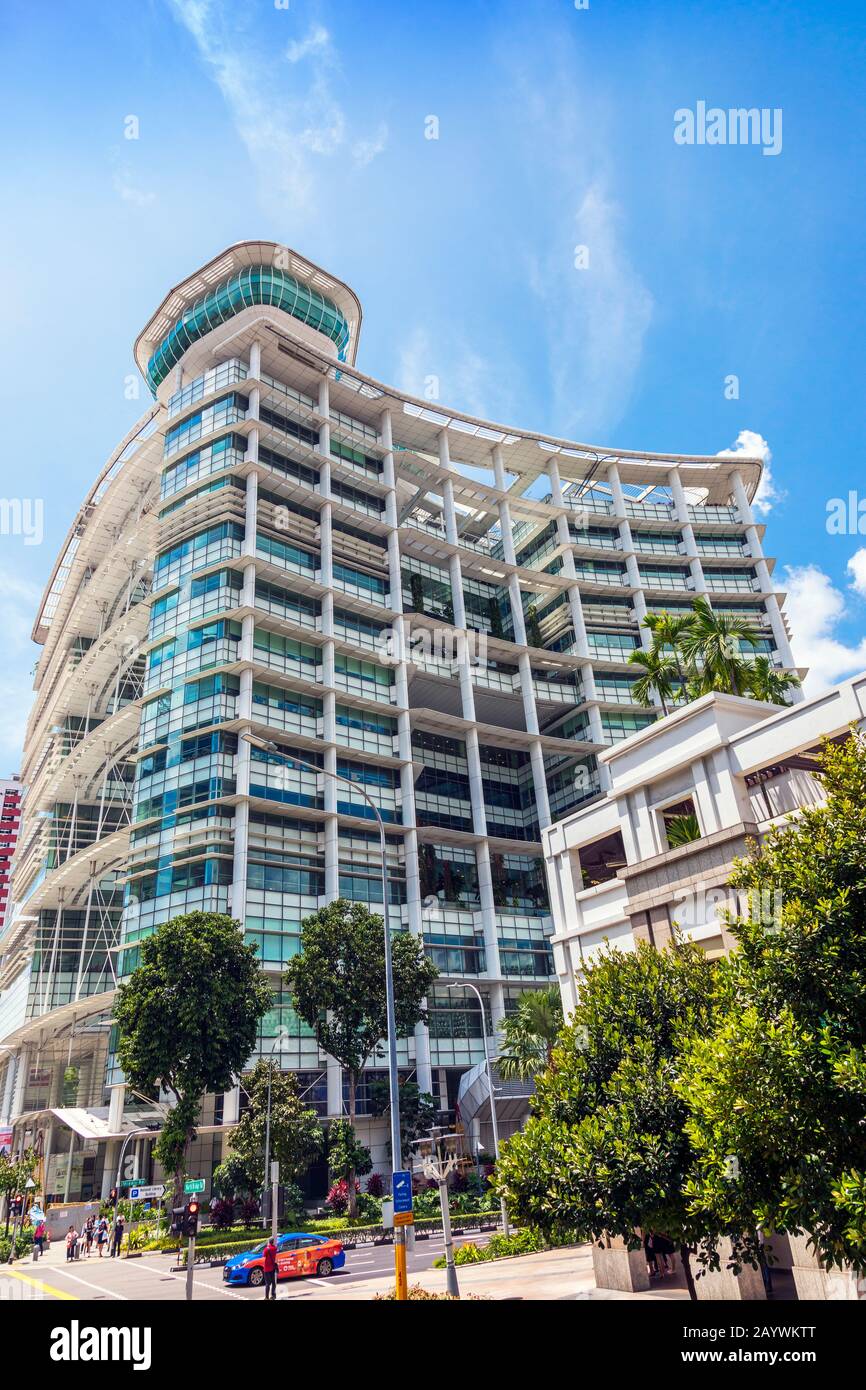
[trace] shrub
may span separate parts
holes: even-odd
[[[369,1195],[375,1198],[383,1198],[385,1191],[384,1180],[382,1174],[378,1172],[372,1172],[366,1182],[366,1190]]]
[[[416,1194],[413,1200],[414,1211],[416,1216],[436,1216],[441,1209],[438,1187],[427,1188]]]
[[[454,1253],[455,1265],[459,1265],[490,1261],[502,1258],[541,1252],[549,1247],[541,1233],[530,1227],[507,1236],[501,1234],[493,1235],[485,1247],[479,1246],[473,1242],[467,1242],[456,1249]],[[443,1255],[434,1262],[434,1268],[443,1268],[447,1265]]]
[[[490,1301],[486,1296],[474,1295],[467,1295],[460,1299],[451,1294],[430,1292],[417,1285],[408,1287],[408,1299],[412,1301]],[[386,1294],[374,1294],[372,1301],[395,1301],[395,1292],[390,1292]]]
[[[235,1222],[235,1205],[233,1200],[219,1199],[212,1206],[210,1212],[210,1219],[212,1227],[217,1230],[224,1230],[230,1228]]]
[[[258,1200],[254,1198],[246,1198],[241,1203],[241,1219],[244,1225],[249,1225],[257,1219],[260,1215],[260,1204]]]
[[[348,1182],[342,1178],[333,1184],[328,1193],[325,1204],[336,1215],[344,1215],[348,1208]],[[355,1183],[356,1194],[360,1191],[360,1183],[356,1178]]]

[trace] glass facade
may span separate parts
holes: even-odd
[[[273,1054],[296,1072],[323,1115],[340,1112],[344,1081],[292,1010],[281,980],[307,915],[338,896],[382,909],[381,848],[371,800],[387,829],[391,929],[415,934],[445,978],[472,981],[481,991],[491,1036],[523,990],[546,987],[553,973],[541,831],[604,789],[599,752],[660,716],[637,703],[627,658],[643,641],[646,612],[687,609],[693,591],[753,623],[760,651],[789,663],[784,626],[731,458],[681,463],[685,484],[707,491],[706,507],[675,502],[676,466],[656,459],[648,484],[645,459],[625,455],[599,469],[574,446],[541,455],[550,500],[524,496],[521,473],[538,473],[538,440],[428,412],[291,336],[298,319],[324,333],[345,353],[348,328],[341,311],[315,287],[274,268],[228,266],[215,288],[193,297],[144,367],[158,399],[151,416],[106,466],[44,609],[36,701],[27,734],[25,802],[13,888],[32,953],[3,956],[0,1019],[10,1032],[32,1017],[50,1039],[56,1011],[91,1000],[106,1021],[116,978],[136,967],[141,939],[173,915],[200,909],[230,913],[258,952],[275,994],[250,1063]],[[449,1109],[462,1071],[482,1059],[481,1016],[475,996],[448,993],[440,984],[431,991],[428,1023],[399,1041],[400,1067]],[[71,1055],[84,1105],[104,1105],[119,1076],[114,1046],[77,1031]],[[215,349],[210,330],[255,304],[265,323]],[[66,1062],[45,1076],[28,1061],[26,1097],[56,1104]],[[275,742],[278,751],[249,745],[244,732]],[[57,1027],[57,1057],[70,1046]]]

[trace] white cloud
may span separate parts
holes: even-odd
[[[373,161],[386,148],[388,136],[388,126],[384,122],[379,125],[374,136],[356,141],[352,148],[352,155],[355,166],[359,168],[365,167]]]
[[[818,566],[810,565],[785,567],[784,587],[787,591],[786,607],[793,635],[791,644],[797,665],[810,668],[804,687],[806,695],[816,695],[844,678],[866,670],[866,637],[850,646],[834,634],[838,626],[848,615],[845,596]],[[854,558],[857,562],[854,588],[866,569],[866,555],[861,549]]]
[[[860,547],[848,561],[847,569],[852,576],[850,586],[859,596],[866,598],[866,548]]]
[[[445,409],[456,409],[477,417],[502,421],[514,394],[509,388],[510,376],[508,368],[487,360],[458,338],[449,337],[447,349],[436,346],[425,328],[416,326],[399,348],[396,367],[396,385],[407,393],[429,402],[430,408],[434,410],[441,404]]]
[[[260,177],[262,197],[277,217],[297,228],[305,217],[312,217],[322,205],[317,182],[323,172],[319,160],[339,156],[361,168],[375,156],[381,136],[350,138],[345,113],[332,88],[332,75],[340,66],[330,33],[321,25],[312,25],[306,34],[273,56],[255,45],[243,9],[223,0],[170,0],[176,17],[190,34],[224,99],[233,123]],[[334,181],[334,170],[328,170],[329,180]],[[360,146],[362,159],[354,153]]]
[[[784,500],[785,494],[777,488],[771,469],[772,453],[766,440],[758,433],[744,428],[739,433],[734,443],[730,448],[719,451],[717,457],[734,457],[739,454],[749,457],[757,457],[763,461],[763,468],[757,492],[752,500],[752,510],[761,515],[767,515],[776,503]]]
[[[154,192],[142,190],[134,184],[130,171],[123,169],[114,174],[113,185],[115,191],[122,200],[140,208],[148,206],[154,202],[156,196]]]
[[[40,586],[18,576],[12,567],[0,567],[0,589],[3,593],[3,660],[0,669],[0,777],[20,769],[26,721],[32,702],[32,671],[39,653],[29,637],[41,594]]]
[[[290,63],[297,63],[312,54],[326,54],[330,56],[332,51],[329,32],[322,25],[314,25],[304,39],[290,42],[286,50],[285,56]]]

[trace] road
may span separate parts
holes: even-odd
[[[186,1273],[172,1271],[173,1257],[152,1253],[139,1258],[114,1260],[95,1256],[67,1265],[59,1245],[42,1261],[19,1260],[13,1267],[0,1266],[0,1301],[37,1299],[105,1301],[145,1301],[184,1300]],[[395,1265],[392,1246],[362,1246],[346,1253],[346,1266],[327,1278],[309,1277],[282,1281],[278,1288],[278,1299],[315,1298],[319,1290],[327,1286],[332,1297],[339,1286],[391,1274]],[[263,1290],[229,1287],[223,1283],[221,1268],[201,1268],[194,1274],[194,1297],[220,1301],[263,1299]],[[445,1252],[441,1234],[417,1243],[415,1250],[407,1254],[407,1268],[411,1284]],[[474,1233],[456,1238],[455,1245],[470,1240],[482,1245],[490,1235]]]

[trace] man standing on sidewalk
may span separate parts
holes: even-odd
[[[113,1239],[111,1251],[111,1256],[120,1257],[121,1244],[123,1236],[125,1223],[122,1214],[119,1214],[113,1228]]]
[[[277,1247],[273,1235],[271,1235],[263,1251],[264,1286],[266,1299],[276,1299]]]

